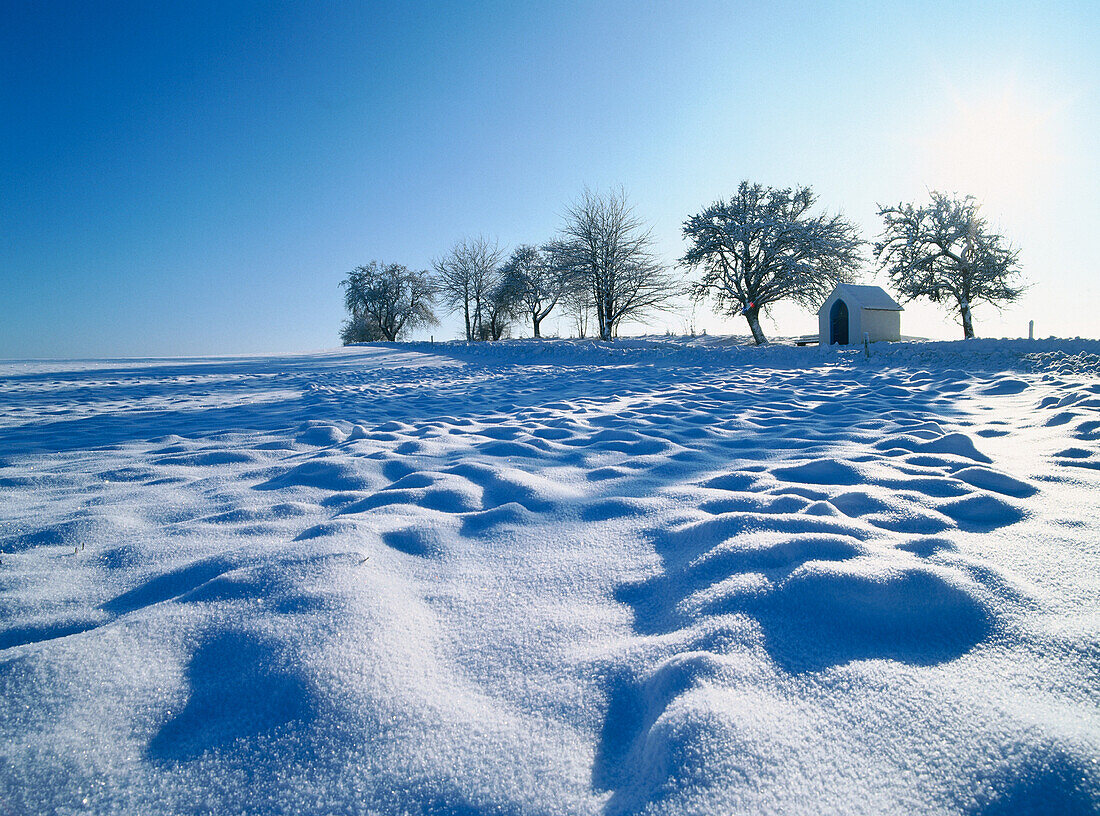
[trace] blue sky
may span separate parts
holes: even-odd
[[[1039,335],[1098,336],[1100,295],[1093,239],[1100,210],[1093,182],[1099,175],[1100,12],[1095,3],[601,3],[595,4],[5,3],[0,44],[0,357],[181,355],[305,350],[335,346],[342,313],[339,282],[351,268],[375,258],[423,268],[461,238],[485,234],[507,247],[551,238],[565,206],[585,187],[622,187],[652,227],[662,256],[670,263],[682,254],[681,221],[747,179],[773,185],[811,184],[825,209],[842,211],[875,237],[875,203],[922,199],[930,188],[974,193],[987,216],[1018,245],[1031,290],[1002,316],[987,307],[975,312],[980,336],[1019,336],[1035,318]],[[905,314],[903,332],[935,337],[962,336],[950,317],[935,307],[914,305]],[[653,327],[745,333],[744,323],[703,310],[660,318]],[[781,306],[764,328],[774,334],[813,331],[813,316]],[[434,334],[455,337],[458,323],[447,320]]]

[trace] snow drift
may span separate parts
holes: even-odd
[[[0,798],[5,812],[182,813],[1090,813],[1100,809],[1100,346],[1092,341],[905,343],[860,350],[746,346],[723,339],[647,339],[607,344],[569,341],[376,345],[295,357],[0,363],[0,610]]]

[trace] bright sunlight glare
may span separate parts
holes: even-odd
[[[1039,102],[1010,81],[999,92],[973,88],[951,90],[948,115],[926,143],[926,183],[930,188],[972,194],[991,203],[995,201],[1002,205],[1017,204],[1043,195],[1055,182],[1053,177],[1061,163],[1059,115],[1065,104],[1052,100]]]

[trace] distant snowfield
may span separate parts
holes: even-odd
[[[605,344],[571,341],[381,345],[288,357],[0,363],[0,811],[6,814],[71,813],[565,814],[690,813],[1093,813],[1100,809],[1100,342],[1047,340],[873,345],[869,361],[861,350],[744,346],[726,339],[651,339]]]

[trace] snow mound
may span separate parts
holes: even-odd
[[[870,350],[747,344],[742,337],[369,345],[289,357],[0,364],[0,695],[0,797],[5,813],[336,813],[531,814],[744,813],[1094,813],[1100,811],[1100,624],[1094,610],[1100,587],[1100,342],[1072,340],[872,344]]]

